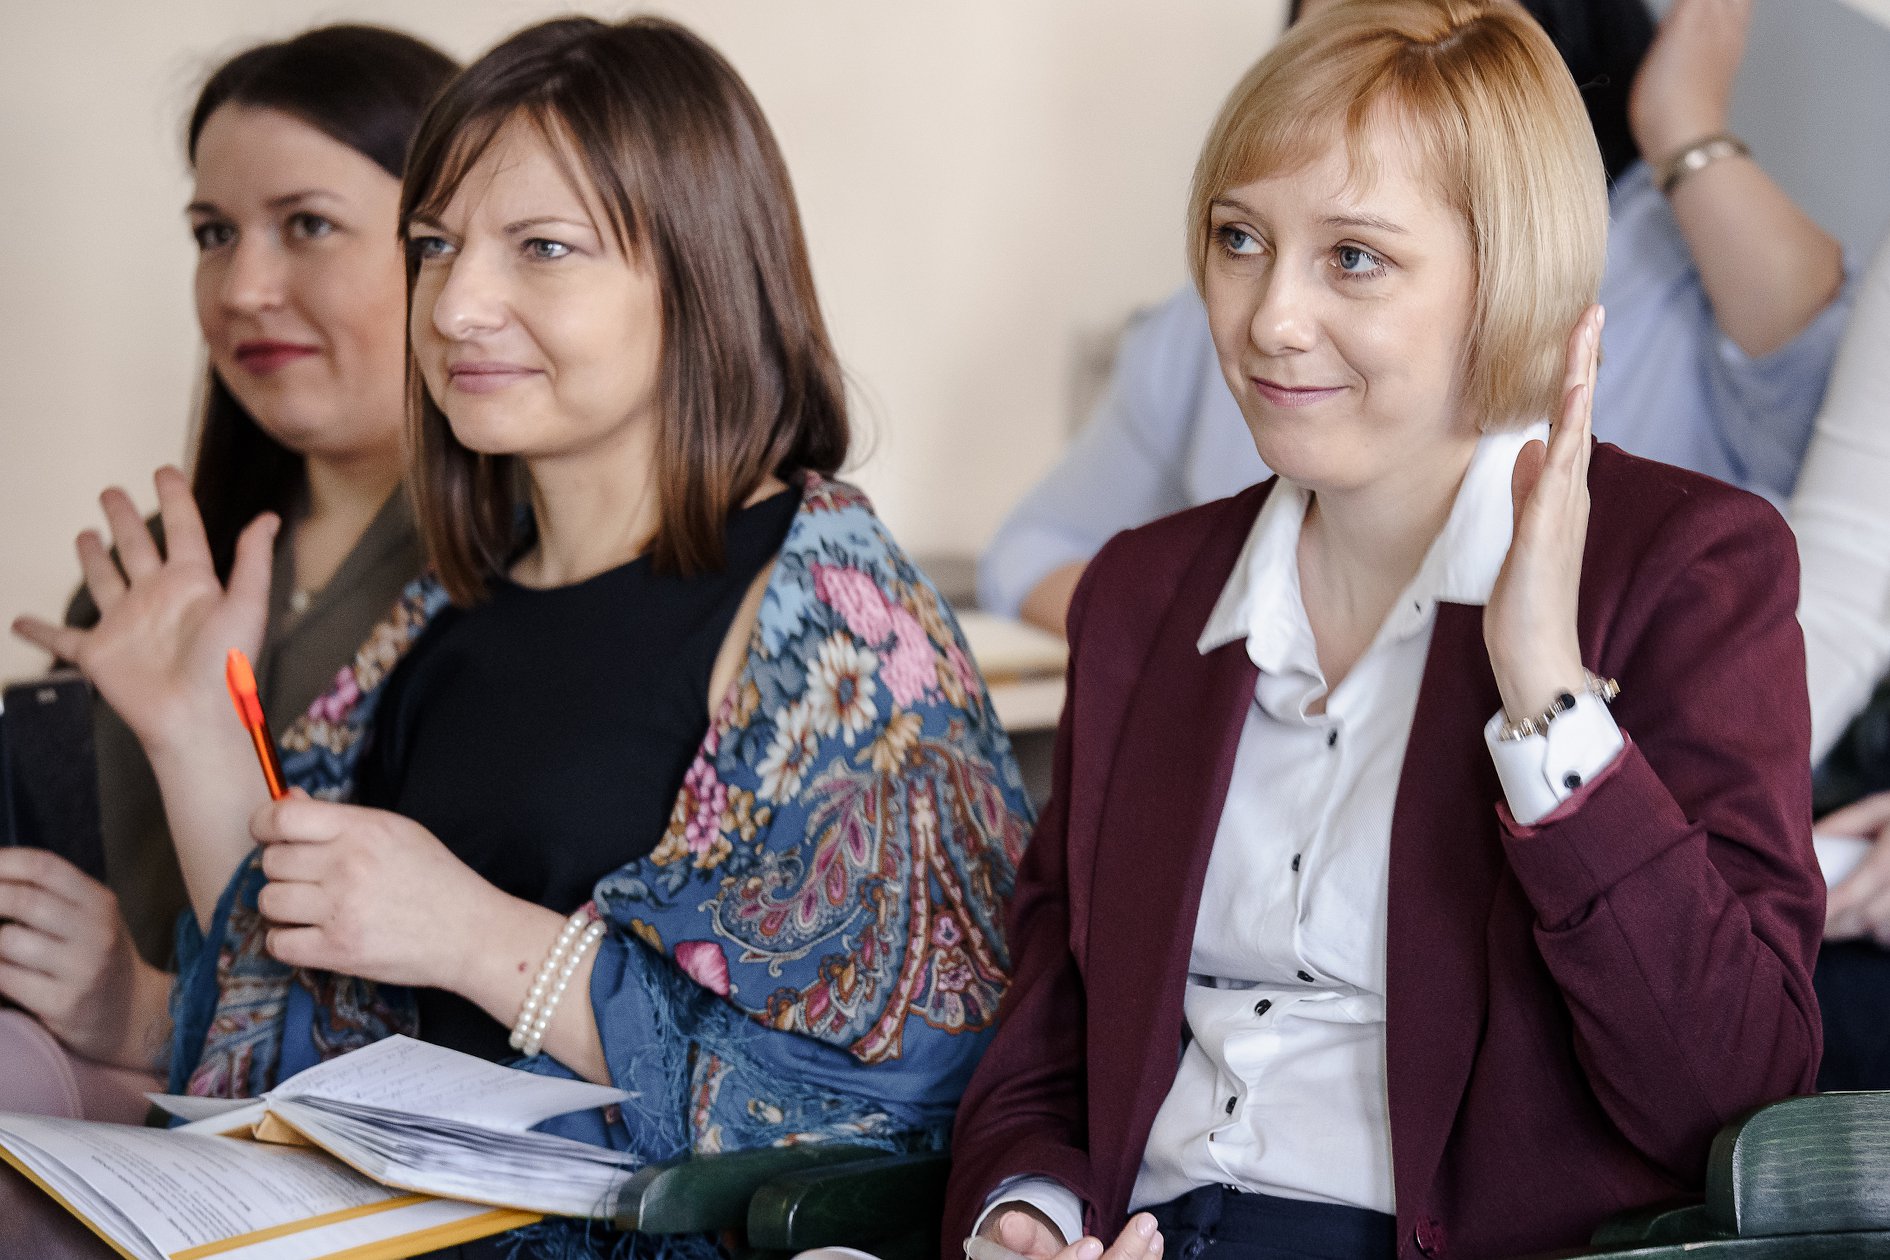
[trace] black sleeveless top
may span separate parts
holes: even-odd
[[[436,617],[390,677],[362,757],[355,800],[421,822],[477,874],[509,894],[567,915],[588,900],[599,877],[650,852],[660,840],[688,768],[708,730],[709,675],[751,580],[778,554],[801,498],[793,489],[738,511],[729,520],[725,569],[686,578],[655,573],[643,557],[576,584],[543,591],[497,580],[487,601],[469,609],[447,608]],[[471,1002],[441,990],[419,992],[420,1034],[425,1040],[493,1060],[511,1057],[506,1029]]]

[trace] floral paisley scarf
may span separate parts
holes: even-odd
[[[1002,915],[1032,819],[1010,748],[950,612],[852,487],[811,476],[769,580],[744,667],[701,744],[656,850],[600,879],[594,901],[609,925],[590,993],[614,1082],[639,1096],[620,1113],[573,1117],[569,1134],[662,1160],[682,1153],[841,1137],[892,1146],[936,1144],[989,1033],[1007,980]],[[173,1088],[210,1096],[253,1096],[298,1069],[416,1025],[411,992],[350,977],[290,970],[267,956],[256,900],[263,880],[255,854],[232,878],[206,934],[184,915],[180,974],[174,997]],[[447,600],[435,579],[414,581],[331,689],[280,739],[287,777],[318,797],[346,800],[386,677]],[[562,1075],[563,1067],[542,1056],[520,1066]]]

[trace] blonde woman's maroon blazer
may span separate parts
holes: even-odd
[[[1629,742],[1615,762],[1553,815],[1528,828],[1510,820],[1481,729],[1500,704],[1483,638],[1481,606],[1440,605],[1397,795],[1390,841],[1386,1034],[1399,1256],[1499,1257],[1580,1245],[1609,1214],[1700,1190],[1713,1133],[1750,1107],[1813,1088],[1821,1031],[1811,980],[1825,900],[1810,838],[1809,721],[1794,539],[1770,505],[1722,483],[1599,445],[1595,450],[1578,627],[1585,663],[1623,686],[1613,711]],[[1052,798],[1026,854],[1010,916],[1015,981],[957,1118],[944,1250],[953,1257],[992,1189],[1016,1174],[1053,1177],[1086,1201],[1086,1228],[1110,1241],[1121,1228],[1152,1122],[1174,1078],[1183,1041],[1182,998],[1201,888],[1256,674],[1241,641],[1202,655],[1195,644],[1272,483],[1116,536],[1092,562],[1071,607],[1068,691],[1057,739]]]

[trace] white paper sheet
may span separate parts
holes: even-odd
[[[115,1227],[132,1226],[131,1238],[161,1256],[298,1221],[404,1197],[315,1151],[137,1127],[0,1114],[0,1133],[16,1156],[86,1216]]]
[[[266,1099],[318,1098],[520,1132],[556,1115],[615,1104],[633,1097],[625,1091],[584,1082],[534,1075],[402,1036],[393,1036],[299,1073],[266,1095]]]

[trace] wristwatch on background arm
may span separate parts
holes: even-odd
[[[1661,164],[1657,173],[1657,182],[1662,194],[1670,196],[1676,188],[1690,176],[1719,160],[1730,157],[1750,157],[1750,151],[1743,141],[1730,133],[1721,132],[1697,140],[1685,146]]]

